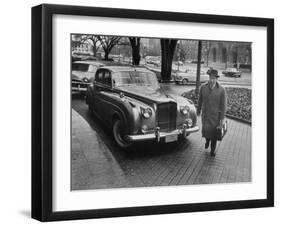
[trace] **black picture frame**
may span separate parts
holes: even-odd
[[[43,4],[32,8],[32,218],[42,221],[48,221],[113,217],[173,213],[203,211],[236,209],[266,207],[270,207],[274,206],[274,20],[266,18],[208,15],[170,12],[150,11],[110,8],[105,8],[74,6]],[[189,204],[175,204],[155,206],[84,210],[76,210],[60,212],[54,212],[52,209],[52,187],[53,183],[52,178],[52,127],[53,96],[52,92],[53,88],[52,69],[52,19],[54,14],[70,15],[93,16],[102,17],[155,20],[189,22],[231,25],[242,25],[263,27],[267,27],[267,173],[267,199],[233,201]]]

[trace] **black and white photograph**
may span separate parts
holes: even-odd
[[[71,190],[110,189],[169,186],[217,184],[251,183],[252,177],[252,43],[238,41],[179,39],[121,36],[72,33],[70,38],[71,92],[71,176]]]
[[[4,1],[1,13],[1,60],[2,66],[1,107],[1,226],[35,226],[48,221],[53,225],[138,226],[155,226],[188,225],[205,226],[270,225],[280,221],[281,197],[278,193],[281,189],[281,165],[278,161],[281,157],[281,119],[280,90],[281,78],[281,50],[281,16],[278,1],[259,1],[257,5],[250,1],[238,0],[229,3],[223,0],[202,1],[100,0],[93,1],[59,0],[40,1],[36,0],[22,1]]]
[[[269,18],[262,18],[159,11],[42,4],[32,8],[32,41],[32,92],[32,126],[32,217],[41,221],[66,220],[130,216],[267,207],[274,206],[274,163],[273,159],[274,129],[273,110],[274,50],[274,21]]]

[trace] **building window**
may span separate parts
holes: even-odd
[[[234,51],[232,53],[232,59],[233,63],[237,63],[237,53],[238,52]]]
[[[216,57],[217,54],[216,51],[216,48],[213,48],[212,53],[213,58],[213,62],[216,62],[217,55]]]
[[[227,62],[227,51],[225,47],[223,47],[222,50],[222,62],[225,63]]]

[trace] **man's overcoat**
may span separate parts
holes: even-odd
[[[197,111],[200,113],[202,109],[202,136],[208,139],[215,139],[215,129],[218,125],[220,121],[220,120],[224,119],[226,110],[226,105],[227,101],[225,89],[224,89],[217,81],[215,86],[212,90],[211,88],[208,81],[208,83],[204,84],[201,86],[199,94],[198,107]]]

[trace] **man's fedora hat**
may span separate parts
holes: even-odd
[[[210,68],[207,72],[208,75],[210,76],[214,76],[218,78],[219,77],[221,76],[218,75],[218,71],[214,69]]]

